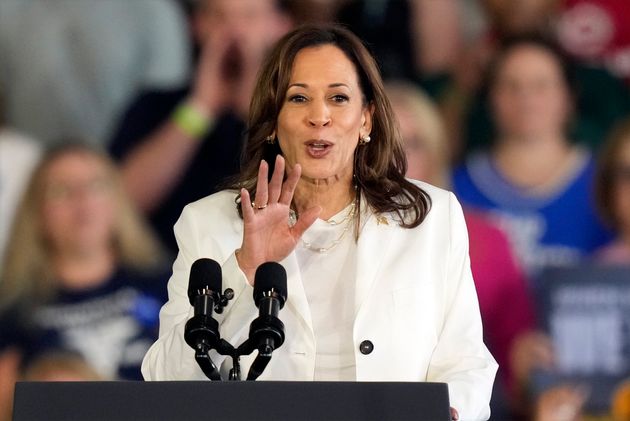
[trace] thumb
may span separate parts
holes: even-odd
[[[318,217],[322,210],[322,206],[316,206],[311,208],[306,211],[301,215],[292,229],[295,238],[299,239],[303,234],[315,221]]]

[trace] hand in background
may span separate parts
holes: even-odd
[[[218,25],[212,31],[208,32],[202,44],[200,57],[196,72],[191,101],[205,113],[210,116],[215,116],[221,113],[225,109],[230,107],[231,98],[234,94],[232,85],[225,70],[227,62],[230,56],[231,36],[227,28],[222,25]]]
[[[510,352],[510,362],[513,368],[514,377],[517,384],[520,388],[524,388],[527,384],[531,374],[534,370],[539,369],[548,371],[553,369],[555,365],[555,355],[551,339],[547,334],[539,331],[531,331],[518,336],[515,340]]]
[[[584,388],[567,385],[554,387],[541,394],[536,401],[534,421],[577,421],[581,419],[581,414],[583,406],[588,396],[588,392]]]

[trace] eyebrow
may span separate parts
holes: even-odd
[[[339,82],[337,83],[333,83],[328,85],[329,88],[341,87],[345,87],[349,89],[350,89],[350,86],[344,83]],[[289,85],[287,89],[294,87],[308,88],[308,84],[304,83],[294,83]]]

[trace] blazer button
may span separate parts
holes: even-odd
[[[373,351],[374,347],[373,343],[369,340],[365,340],[360,343],[359,348],[361,353],[365,355],[369,354]]]

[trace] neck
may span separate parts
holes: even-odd
[[[79,290],[97,286],[105,282],[115,269],[115,260],[113,250],[109,247],[104,247],[97,250],[64,251],[58,253],[53,259],[54,267],[61,286],[70,289]]]
[[[513,183],[522,187],[531,188],[538,187],[549,183],[554,184],[554,180],[564,174],[562,170],[570,157],[572,148],[564,137],[555,135],[539,136],[535,138],[513,137],[505,137],[498,142],[494,155],[498,166],[503,174]]]
[[[512,149],[521,151],[528,151],[531,153],[540,153],[544,151],[554,150],[564,148],[569,144],[565,136],[560,132],[550,132],[548,133],[540,134],[504,136],[500,138],[498,143],[499,147],[506,149]]]
[[[320,206],[322,209],[319,218],[325,220],[329,219],[350,204],[355,197],[355,190],[352,182],[352,177],[338,178],[340,177],[334,177],[327,179],[311,179],[306,177],[302,177],[297,185],[294,196],[294,202],[299,214],[315,206]]]

